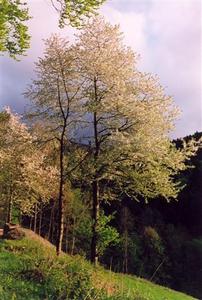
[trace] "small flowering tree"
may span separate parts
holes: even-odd
[[[7,209],[7,222],[12,222],[12,212],[13,206],[17,207],[22,213],[30,214],[33,210],[34,204],[38,201],[47,201],[54,193],[56,178],[58,175],[57,169],[51,165],[47,165],[45,153],[41,153],[36,147],[26,125],[22,123],[19,116],[12,113],[8,107],[2,114],[5,118],[0,123],[1,133],[5,135],[2,136],[2,142],[0,148],[0,163],[1,201],[5,202]]]

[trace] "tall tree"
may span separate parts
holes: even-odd
[[[194,154],[196,149],[194,144],[187,147],[180,151],[173,146],[169,139],[169,134],[173,127],[178,111],[171,97],[166,96],[163,89],[158,82],[158,79],[149,74],[138,71],[137,66],[137,55],[129,48],[124,46],[118,26],[112,26],[101,18],[95,18],[86,26],[80,34],[75,49],[77,56],[77,66],[80,77],[86,83],[82,87],[80,94],[82,98],[83,109],[87,117],[88,124],[82,137],[89,145],[93,154],[84,169],[86,173],[85,179],[92,185],[93,223],[93,235],[91,249],[91,259],[95,264],[98,259],[98,230],[100,202],[110,196],[109,192],[107,196],[105,191],[110,191],[110,186],[135,198],[139,195],[151,198],[160,195],[166,198],[176,197],[180,188],[180,183],[174,181],[173,177],[177,172],[186,168],[185,162],[188,157]]]
[[[170,132],[173,128],[178,111],[171,97],[166,96],[157,78],[137,70],[137,55],[129,48],[123,45],[123,38],[118,26],[112,26],[100,18],[95,18],[86,25],[79,35],[76,43],[71,47],[66,40],[54,36],[46,42],[45,56],[38,61],[37,68],[38,79],[34,81],[27,94],[31,99],[35,107],[32,116],[44,123],[46,130],[44,140],[58,140],[58,146],[60,177],[58,197],[59,209],[59,232],[57,246],[57,254],[61,251],[64,223],[64,187],[67,176],[80,167],[80,174],[82,178],[91,188],[92,199],[93,235],[91,246],[91,259],[95,264],[98,259],[98,235],[100,204],[102,200],[113,198],[112,193],[124,193],[134,198],[140,195],[150,199],[160,195],[167,199],[176,197],[181,187],[179,182],[173,178],[180,171],[186,169],[186,161],[197,149],[194,142],[184,145],[184,149],[176,149],[169,139]],[[85,143],[86,155],[81,154],[82,158],[75,164],[73,168],[69,168],[70,162],[66,160],[65,154],[70,145],[69,141],[72,137]],[[79,127],[79,135],[75,135],[72,126],[75,122]]]
[[[68,143],[71,133],[72,126],[74,120],[78,119],[78,115],[79,111],[77,102],[80,89],[77,83],[77,74],[74,67],[75,61],[73,52],[67,41],[57,36],[53,36],[46,41],[46,47],[44,55],[44,58],[40,58],[38,63],[36,64],[37,78],[29,88],[26,94],[31,100],[33,104],[32,111],[29,115],[31,117],[39,123],[43,124],[43,128],[45,129],[43,136],[43,142],[56,141],[56,150],[58,154],[59,181],[58,198],[58,224],[59,228],[56,246],[58,256],[61,252],[64,226],[64,191],[66,179],[66,167],[67,161],[65,153],[68,149]]]

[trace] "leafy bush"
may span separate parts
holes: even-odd
[[[99,218],[99,222],[97,230],[98,232],[98,251],[100,256],[102,255],[109,245],[116,244],[119,242],[119,234],[117,230],[111,226],[109,224],[113,218],[113,216],[111,215],[107,216],[102,212]]]

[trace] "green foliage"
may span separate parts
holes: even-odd
[[[63,265],[61,263],[53,262],[51,269],[47,274],[45,278],[45,282],[44,283],[47,289],[49,296],[55,299],[70,299],[74,300],[81,299],[90,299],[90,298],[94,291],[91,285],[90,276],[89,271],[78,264],[77,263],[68,265],[67,264]]]
[[[72,26],[76,27],[80,27],[83,23],[86,17],[88,17],[93,14],[95,14],[96,10],[107,0],[56,0],[58,1],[52,0],[52,3],[55,8],[60,14],[60,19],[59,23],[60,27],[64,26],[66,22],[69,22]]]
[[[130,210],[130,221],[128,225],[128,234],[126,237],[121,229],[120,223],[120,215],[118,215],[115,224],[118,223],[117,227],[121,233],[120,236],[120,243],[115,247],[109,247],[101,261],[106,264],[115,271],[119,272],[123,272],[124,253],[127,244],[128,272],[148,279],[152,281],[192,295],[200,300],[202,293],[201,287],[202,269],[202,264],[201,256],[202,250],[200,237],[194,239],[186,227],[174,224],[167,224],[167,219],[164,218],[159,203],[156,206],[152,203],[142,205],[134,203],[133,209]],[[167,207],[161,200],[165,207],[165,218],[170,214],[170,207]],[[175,217],[179,217],[174,210]],[[158,211],[155,207],[160,207]],[[174,205],[173,210],[176,209]],[[177,219],[172,218],[173,221]]]
[[[70,253],[78,254],[82,255],[86,257],[90,257],[90,241],[92,237],[92,220],[90,212],[90,208],[84,200],[79,189],[77,189],[73,191],[73,195],[71,201],[69,196],[67,199],[66,204],[65,217],[65,221],[68,225],[67,224],[68,233],[67,237],[69,242],[69,247],[66,251]],[[117,231],[114,227],[110,226],[110,222],[112,221],[114,217],[113,215],[105,216],[103,211],[101,211],[97,228],[98,236],[98,248],[99,256],[102,256],[106,249],[111,245],[116,245],[119,241],[119,235]],[[73,253],[71,248],[73,238],[74,240],[74,249]],[[65,249],[65,244],[63,248]]]
[[[164,275],[161,267],[165,261],[166,257],[164,251],[165,253],[163,242],[161,238],[155,228],[148,226],[149,227],[145,227],[143,241],[142,239],[143,257],[141,258],[142,262],[142,275],[147,278],[151,279],[155,282],[159,282],[159,276],[162,280],[163,275]],[[159,273],[158,271],[159,268]]]
[[[189,241],[186,241],[183,246],[182,252],[183,262],[183,271],[182,278],[183,280],[181,284],[183,286],[182,290],[186,292],[194,295],[197,297],[201,297],[202,293],[201,281],[202,277],[202,238],[196,238]]]
[[[92,223],[89,205],[85,202],[85,195],[82,195],[80,189],[79,188],[75,189],[72,189],[72,191],[64,194],[65,198],[65,211],[64,215],[66,227],[67,233],[66,231],[65,237],[66,239],[63,244],[65,251],[74,254],[79,254],[89,258],[90,254],[90,244],[89,242],[91,238],[92,234]]]
[[[201,298],[202,292],[201,284],[202,272],[202,262],[201,258],[202,248],[202,238],[190,238],[190,236],[187,232],[184,227],[175,227],[171,224],[165,227],[165,245],[168,259],[169,263],[168,267],[169,267],[166,271],[170,274],[170,278],[169,282],[171,287],[193,295],[198,298]]]
[[[25,26],[25,22],[30,18],[28,14],[28,10],[25,3],[20,0],[0,0],[0,52],[8,52],[11,57],[16,58],[17,55],[22,55],[29,46],[30,37],[28,33],[28,29],[26,25]]]
[[[66,263],[68,262],[64,259],[57,260],[55,256],[46,256],[43,251],[45,249],[37,247],[37,243],[32,243],[31,247],[28,246],[28,241],[24,241],[17,245],[14,243],[5,243],[5,252],[10,259],[6,265],[8,272],[8,268],[13,276],[17,276],[22,283],[22,288],[18,290],[18,287],[16,290],[17,297],[21,296],[20,300],[26,297],[33,297],[33,299],[40,299],[48,297],[48,299],[70,299],[74,300],[81,299],[93,299],[92,296],[94,290],[91,285],[89,269],[85,267],[85,264],[80,264],[80,259]],[[9,278],[5,278],[1,283],[5,283],[8,288],[11,286],[8,284]],[[20,252],[24,255],[20,259]],[[12,280],[10,284],[14,285],[14,280]],[[36,286],[34,291],[31,286]],[[30,254],[27,248],[29,247],[31,253]],[[10,262],[14,259],[14,263]],[[18,282],[15,286],[17,288]]]
[[[0,0],[0,52],[6,52],[12,57],[16,59],[18,55],[23,55],[30,45],[30,36],[28,32],[28,28],[25,24],[26,21],[30,19],[29,12],[28,13],[27,3],[21,0]],[[95,13],[95,12],[105,0],[51,0],[53,7],[58,11],[60,15],[59,26],[64,27],[65,23],[68,22],[73,26],[78,27],[82,25],[85,18]]]
[[[115,245],[119,242],[119,234],[116,229],[109,225],[110,221],[114,218],[113,217],[112,215],[106,216],[102,211],[98,221],[97,231],[98,235],[98,251],[99,255],[103,255],[104,251],[106,250],[108,246],[112,244]]]

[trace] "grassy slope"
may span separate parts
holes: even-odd
[[[148,281],[132,276],[117,274],[107,271],[100,267],[96,270],[87,262],[83,259],[77,256],[74,257],[64,254],[58,259],[55,255],[55,249],[51,244],[28,230],[26,230],[26,238],[20,241],[12,241],[0,240],[0,299],[4,300],[25,299],[29,300],[46,299],[65,299],[58,296],[62,294],[62,289],[77,289],[82,291],[83,287],[77,284],[75,277],[85,284],[85,278],[88,274],[90,277],[91,285],[90,290],[93,285],[97,289],[104,289],[107,295],[105,299],[117,299],[122,300],[126,299],[139,300],[190,300],[195,298],[189,296],[152,283]],[[70,300],[77,299],[84,299],[80,296],[73,295],[66,298]],[[95,291],[95,295],[85,299],[99,299]],[[113,298],[116,293],[120,294],[119,298]]]

